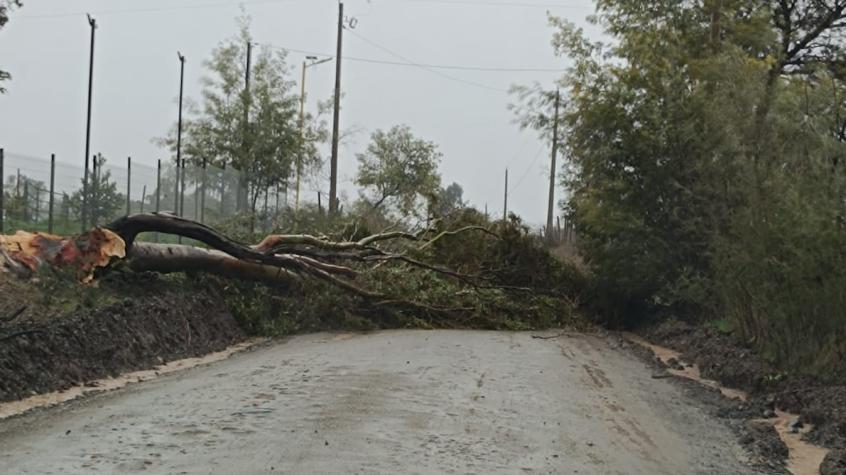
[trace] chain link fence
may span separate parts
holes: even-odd
[[[5,152],[0,150],[0,233],[10,233],[19,230],[48,232],[58,234],[73,234],[129,214],[148,212],[167,212],[212,225],[239,223],[250,231],[275,229],[288,215],[287,186],[266,186],[258,189],[253,185],[256,181],[235,169],[218,167],[193,161],[178,169],[174,163],[160,161],[153,167],[126,158],[119,162],[96,156],[91,159],[87,174],[84,166],[76,167],[59,161],[52,157],[48,159]]]

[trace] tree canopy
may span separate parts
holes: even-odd
[[[204,160],[219,167],[232,167],[241,173],[241,192],[238,196],[238,210],[255,209],[258,198],[270,187],[286,187],[296,168],[296,160],[301,160],[305,170],[321,164],[316,145],[326,139],[325,126],[310,115],[306,115],[302,132],[300,126],[299,97],[283,50],[256,45],[249,31],[249,19],[241,18],[239,35],[221,43],[202,64],[207,73],[202,80],[203,87],[201,104],[189,106],[189,117],[184,123],[183,156],[198,164]],[[245,79],[248,43],[253,43],[249,89],[245,89]],[[174,127],[163,143],[175,151],[176,132]]]
[[[404,216],[412,215],[419,206],[422,200],[428,200],[437,195],[440,184],[440,176],[437,169],[441,155],[434,143],[414,136],[408,126],[396,126],[387,131],[377,130],[372,135],[366,151],[357,155],[359,167],[355,182],[364,189],[362,196],[374,209],[387,208]]]
[[[0,3],[0,29],[2,29],[7,23],[9,19],[8,14],[13,8],[22,6],[21,0],[2,0]],[[5,81],[11,79],[11,74],[4,70],[0,69],[0,84]],[[7,90],[0,85],[0,94],[5,93]]]
[[[609,321],[630,323],[655,312],[676,315],[720,315],[730,319],[742,334],[788,364],[822,364],[816,353],[835,354],[830,340],[846,323],[842,293],[834,290],[846,285],[846,262],[840,250],[845,248],[846,196],[846,84],[844,80],[846,1],[712,0],[703,2],[600,0],[593,21],[605,28],[612,40],[606,44],[588,40],[581,30],[562,18],[550,18],[555,53],[572,59],[573,65],[559,81],[563,96],[563,144],[568,161],[560,178],[572,197],[564,208],[576,224],[580,249],[598,280],[596,304]],[[523,126],[544,129],[549,92],[523,88],[515,110]]]

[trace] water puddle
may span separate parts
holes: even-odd
[[[776,418],[765,420],[773,425],[782,440],[789,450],[789,458],[787,462],[787,470],[794,475],[818,475],[820,465],[827,454],[829,450],[804,441],[802,437],[810,431],[813,427],[806,425],[796,433],[790,431],[790,423],[796,419],[798,415],[776,410]],[[675,369],[668,366],[667,371],[674,376],[690,379],[709,387],[717,389],[727,398],[743,401],[748,400],[748,395],[742,391],[724,387],[715,381],[702,377],[700,370],[697,366],[685,364],[681,358],[681,353],[671,349],[652,344],[636,334],[624,333],[623,337],[628,341],[649,349],[664,363],[669,366],[671,359],[680,363],[685,369]]]
[[[796,433],[792,433],[789,428],[790,423],[798,417],[794,414],[780,411],[776,411],[777,417],[774,422],[774,426],[782,440],[789,449],[789,457],[787,465],[787,469],[795,475],[815,475],[819,474],[819,467],[829,450],[806,442],[801,438],[813,428],[807,425],[801,429]]]
[[[208,354],[204,356],[173,361],[150,369],[133,372],[121,375],[115,378],[100,379],[80,386],[75,386],[65,390],[31,396],[22,400],[0,403],[0,420],[22,414],[33,409],[53,406],[67,402],[87,394],[114,390],[122,388],[131,383],[148,381],[164,375],[226,359],[259,343],[265,341],[264,339],[253,339],[232,346],[222,351]]]

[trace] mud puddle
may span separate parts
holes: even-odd
[[[208,354],[204,356],[171,361],[148,370],[144,370],[127,373],[114,378],[100,379],[64,390],[31,396],[22,400],[0,403],[0,420],[21,414],[37,408],[43,408],[58,405],[70,401],[88,394],[116,390],[124,387],[131,383],[149,381],[164,375],[223,360],[235,354],[246,350],[255,345],[264,341],[264,339],[253,339],[232,346],[222,351]]]
[[[803,436],[812,430],[812,426],[806,425],[796,433],[790,431],[790,423],[799,417],[798,415],[777,410],[775,419],[762,420],[773,425],[782,440],[789,450],[789,456],[786,467],[791,474],[798,475],[818,475],[820,466],[829,450],[802,440]],[[624,333],[623,337],[628,341],[649,349],[667,366],[667,371],[675,376],[696,381],[701,384],[718,390],[727,398],[743,401],[748,400],[748,395],[743,391],[725,387],[716,381],[702,377],[700,369],[695,365],[685,363],[681,358],[681,353],[671,349],[652,344],[641,337],[630,333]],[[684,369],[672,368],[671,360],[676,360]]]

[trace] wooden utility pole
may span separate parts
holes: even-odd
[[[335,78],[334,97],[333,129],[331,155],[330,170],[330,193],[328,207],[330,218],[334,216],[338,209],[337,188],[339,132],[339,119],[340,105],[341,83],[342,43],[343,31],[343,2],[339,2],[339,12],[337,30],[336,74]]]
[[[559,117],[560,92],[556,90],[554,110],[552,148],[548,204],[547,225],[546,229],[547,235],[551,239],[553,232],[553,223],[555,186],[557,153],[558,153],[558,139]]]
[[[505,180],[504,197],[503,220],[505,221],[507,220],[508,202],[508,170],[506,167],[505,174]]]

